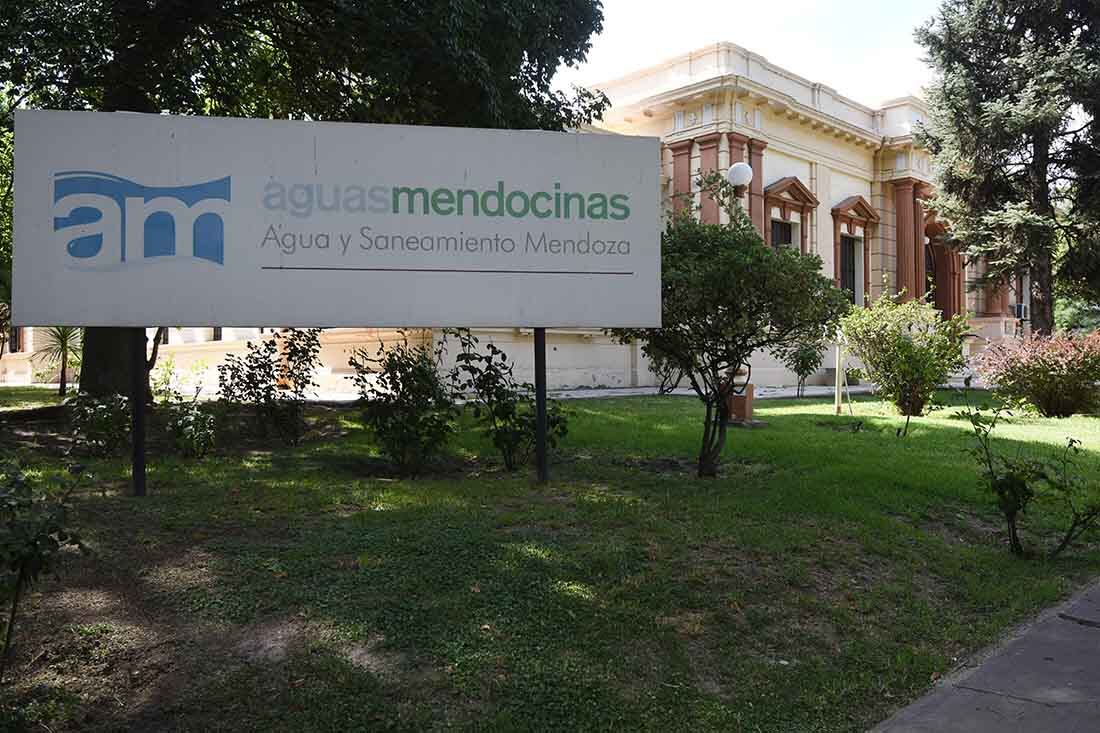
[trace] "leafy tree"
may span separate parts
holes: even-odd
[[[1092,304],[1079,298],[1061,297],[1056,300],[1055,309],[1055,322],[1058,331],[1087,333],[1096,331],[1100,331],[1100,304]]]
[[[593,120],[608,103],[602,95],[579,90],[567,95],[550,87],[557,68],[584,60],[591,36],[603,27],[599,0],[418,0],[290,0],[286,2],[227,0],[7,0],[0,7],[0,88],[8,87],[13,103],[57,109],[149,112],[505,128],[563,129]],[[127,392],[133,362],[130,341],[121,329],[88,328],[85,339],[82,389],[92,393]]]
[[[63,398],[67,390],[67,380],[68,370],[79,353],[83,332],[82,328],[66,326],[55,326],[36,332],[36,347],[34,358],[46,364],[50,367],[59,369],[59,393]],[[40,333],[44,338],[41,348],[37,346],[37,337]]]
[[[759,351],[776,352],[793,346],[807,333],[823,331],[850,307],[846,295],[821,273],[822,263],[817,255],[803,255],[793,248],[768,248],[741,207],[731,201],[727,184],[718,175],[704,176],[699,183],[728,206],[730,225],[702,224],[686,213],[671,219],[662,235],[662,327],[658,329],[617,329],[612,332],[622,343],[640,340],[645,354],[668,369],[678,369],[705,406],[704,430],[698,461],[698,476],[715,477],[726,438],[729,399],[736,391],[733,377],[741,368],[750,369],[750,356]]]
[[[1100,132],[1094,124],[1100,103],[1100,5],[1091,0],[945,0],[937,17],[915,34],[938,76],[929,88],[930,118],[917,137],[931,152],[937,172],[937,195],[930,205],[949,225],[950,239],[971,258],[983,258],[989,263],[988,281],[1004,281],[1016,273],[1030,272],[1030,309],[1033,329],[1050,334],[1054,325],[1054,291],[1059,241],[1066,243],[1064,278],[1100,286],[1097,223],[1100,219]]]

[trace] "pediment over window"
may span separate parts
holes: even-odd
[[[876,223],[880,220],[878,215],[866,199],[860,195],[854,195],[845,199],[832,208],[832,214],[836,217],[843,217],[870,223]]]
[[[797,206],[806,206],[816,208],[820,202],[812,192],[796,176],[789,176],[780,179],[765,188],[764,193],[766,198],[788,201]]]

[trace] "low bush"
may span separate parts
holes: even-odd
[[[450,392],[439,371],[440,352],[431,348],[427,343],[410,344],[406,334],[402,333],[402,342],[388,346],[381,345],[373,356],[365,348],[354,351],[348,363],[355,371],[354,381],[359,391],[364,409],[362,418],[384,454],[404,473],[417,474],[431,458],[442,450],[453,431],[457,410]]]
[[[1034,335],[1016,342],[1007,342],[991,346],[976,359],[976,371],[994,390],[999,397],[1011,403],[1033,409],[1047,417],[1064,417],[1094,409],[1100,400],[1097,384],[1100,379],[1100,333],[1078,336],[1059,334],[1049,337]]]
[[[962,350],[962,337],[966,330],[966,320],[960,315],[945,320],[932,305],[919,300],[913,300],[902,303],[884,294],[869,308],[854,308],[840,321],[842,338],[850,352],[862,361],[865,374],[883,396],[894,404],[904,416],[918,416],[924,414],[936,388],[965,365]]]
[[[103,397],[95,397],[85,393],[80,393],[66,401],[69,410],[76,448],[94,456],[116,456],[129,444],[130,432],[130,400],[122,395],[110,395]]]
[[[202,458],[215,448],[216,440],[216,420],[213,414],[203,409],[197,400],[181,401],[167,406],[167,429],[177,452],[189,458]]]
[[[229,355],[218,369],[220,398],[224,407],[239,404],[250,407],[254,431],[260,437],[267,437],[273,430],[287,445],[297,445],[305,435],[305,401],[311,389],[317,386],[313,378],[319,363],[320,344],[319,339],[321,329],[288,329],[256,343],[248,342],[245,356]]]
[[[67,499],[68,491],[60,494],[35,490],[15,462],[0,466],[0,600],[8,608],[0,622],[4,648],[0,652],[0,683],[7,667],[18,607],[23,593],[37,581],[42,574],[51,571],[65,548],[72,546],[80,547],[79,540],[69,527]]]
[[[518,383],[514,376],[514,364],[500,348],[488,341],[482,348],[478,339],[466,330],[450,332],[459,339],[460,348],[451,377],[456,392],[470,396],[474,415],[482,424],[501,456],[508,471],[514,471],[529,461],[536,439],[536,417],[534,387],[531,383]],[[567,432],[567,418],[559,403],[551,400],[547,402],[547,445],[553,448]]]

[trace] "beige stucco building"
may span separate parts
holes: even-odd
[[[862,305],[884,292],[929,295],[945,314],[969,313],[976,346],[1017,333],[1026,317],[1025,281],[998,288],[975,289],[969,285],[981,272],[937,241],[943,230],[920,206],[931,191],[930,160],[914,142],[914,132],[928,112],[920,98],[902,97],[873,108],[850,99],[825,84],[807,80],[731,43],[718,43],[595,86],[608,96],[612,103],[597,131],[661,138],[662,195],[669,211],[683,205],[681,194],[693,195],[704,221],[720,222],[726,215],[692,189],[697,175],[704,170],[724,171],[735,161],[750,163],[755,174],[743,205],[770,246],[792,246],[821,257],[824,269]],[[548,335],[548,381],[551,387],[620,387],[653,385],[654,379],[638,346],[617,345],[598,330],[549,330]],[[216,384],[216,368],[226,353],[241,352],[247,339],[260,336],[260,329],[171,328],[161,353],[172,357],[178,369],[191,371],[212,390]],[[323,334],[323,368],[317,379],[326,393],[351,392],[346,359],[351,350],[396,338],[395,332],[366,329],[329,329]],[[24,329],[12,340],[18,351],[0,357],[0,382],[25,383],[35,380],[33,329]],[[480,330],[480,338],[493,340],[517,361],[517,376],[533,380],[533,333],[523,329]],[[753,363],[753,382],[762,385],[794,384],[795,378],[767,354],[758,354]],[[439,338],[422,331],[416,338]]]

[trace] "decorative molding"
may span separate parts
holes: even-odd
[[[764,208],[766,214],[764,218],[764,237],[767,244],[772,245],[771,237],[770,214],[773,208],[780,208],[782,220],[789,221],[791,213],[797,211],[799,215],[800,250],[804,255],[807,250],[807,240],[810,227],[814,225],[811,218],[819,205],[819,201],[812,191],[795,176],[787,176],[776,181],[763,190]]]

